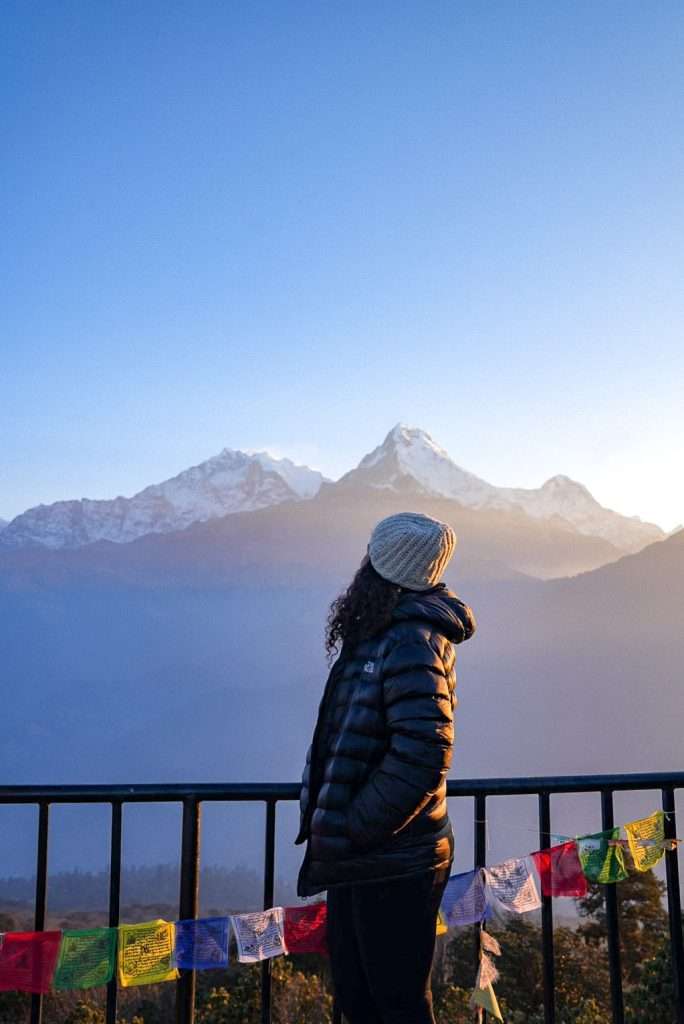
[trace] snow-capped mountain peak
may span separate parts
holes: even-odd
[[[314,497],[320,487],[323,474],[287,460],[276,459],[266,453],[251,454],[225,447],[219,453],[165,481],[151,485],[129,498],[120,496],[113,499],[95,500],[85,498],[35,506],[18,516],[0,532],[0,546],[14,548],[40,544],[53,549],[78,547],[99,540],[127,542],[149,533],[166,533],[228,514],[255,510],[284,502]]]
[[[467,496],[470,503],[482,502],[493,489],[484,481],[455,464],[444,449],[424,430],[397,423],[379,446],[362,459],[357,468],[341,478],[339,484],[343,486],[360,485],[415,492],[460,500]]]
[[[560,518],[580,533],[604,538],[624,552],[637,550],[646,544],[664,537],[663,531],[656,525],[642,522],[638,517],[623,516],[600,505],[584,485],[563,474],[552,476],[538,488],[497,487],[457,465],[445,450],[425,431],[400,422],[393,427],[381,445],[364,457],[356,468],[342,477],[337,485],[344,487],[366,486],[393,490],[399,493],[415,493],[452,499],[469,508],[521,511],[535,519]]]

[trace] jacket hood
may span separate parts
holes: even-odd
[[[423,620],[435,626],[453,643],[460,643],[470,638],[475,633],[476,623],[472,610],[448,588],[445,583],[441,582],[426,591],[406,591],[400,598],[392,614],[392,621],[403,621],[411,619]]]

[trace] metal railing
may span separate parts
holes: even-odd
[[[201,805],[206,802],[259,801],[265,803],[265,857],[263,903],[265,910],[274,904],[276,804],[280,801],[299,801],[300,783],[251,784],[212,784],[40,786],[0,786],[0,804],[35,804],[39,807],[34,930],[43,930],[46,916],[49,813],[51,804],[105,803],[111,806],[109,927],[119,926],[122,837],[122,807],[126,803],[170,802],[183,804],[182,825],[179,919],[198,917]],[[660,789],[665,819],[666,838],[676,837],[675,790],[684,786],[684,772],[639,774],[542,777],[447,781],[447,797],[474,797],[474,867],[485,866],[485,837],[486,801],[489,796],[537,795],[538,799],[539,850],[552,845],[550,797],[555,794],[589,792],[600,794],[603,830],[614,827],[613,792]],[[684,1024],[684,961],[677,849],[665,852],[668,911],[671,946],[675,1018],[678,1024]],[[624,1016],[617,897],[614,885],[606,884],[604,890],[613,1024],[624,1024]],[[545,1024],[555,1024],[555,1003],[552,898],[542,895],[541,938],[543,961],[543,999]],[[176,1024],[194,1024],[195,971],[182,969],[176,984]],[[261,1024],[271,1023],[271,960],[266,958],[261,965]],[[117,972],[107,987],[106,1023],[115,1024],[117,1005]],[[31,998],[31,1024],[42,1024],[43,996],[35,993]],[[340,1007],[333,1005],[333,1024],[341,1023]],[[474,952],[475,963],[480,943],[477,936]]]

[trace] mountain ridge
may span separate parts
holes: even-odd
[[[637,550],[653,540],[662,539],[666,534],[655,524],[645,523],[638,517],[628,517],[600,505],[584,485],[561,473],[551,477],[538,488],[497,487],[457,465],[441,447],[424,431],[398,423],[388,434],[381,445],[364,457],[356,468],[343,475],[336,484],[327,484],[326,488],[359,486],[411,491],[410,481],[415,480],[424,493],[452,498],[473,509],[519,507],[532,518],[547,519],[557,515],[583,534],[600,537],[623,551]]]
[[[538,488],[497,487],[456,464],[426,431],[399,422],[389,431],[382,443],[363,457],[358,465],[333,482],[319,471],[263,451],[223,448],[218,454],[158,484],[150,485],[129,498],[121,496],[111,499],[75,499],[31,507],[0,529],[0,549],[34,547],[54,549],[76,548],[103,540],[125,545],[145,535],[169,533],[224,516],[255,511],[288,502],[301,502],[352,491],[383,491],[409,498],[424,497],[450,500],[475,511],[497,510],[516,515],[520,512],[539,523],[553,524],[608,543],[619,553],[632,552],[666,536],[659,526],[642,521],[638,516],[624,516],[599,504],[584,485],[561,473],[551,477]]]

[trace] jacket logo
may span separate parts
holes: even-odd
[[[375,662],[370,660],[365,663],[363,670],[364,672],[372,674],[374,672]]]

